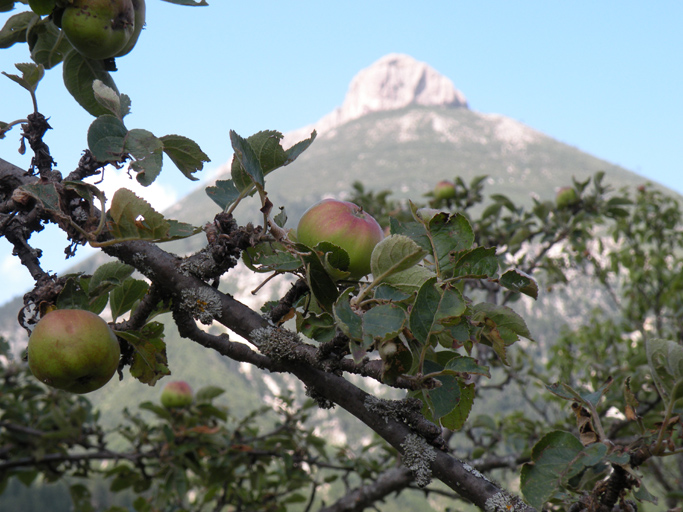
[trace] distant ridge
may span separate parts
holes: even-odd
[[[404,54],[392,53],[381,58],[356,74],[352,80],[342,105],[323,117],[317,122],[289,133],[286,138],[287,142],[307,136],[314,128],[321,136],[337,127],[371,113],[403,109],[410,106],[440,106],[454,108],[467,108],[468,104],[464,94],[455,87],[452,81],[427,64]]]

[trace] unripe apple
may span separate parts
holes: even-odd
[[[75,393],[87,393],[102,387],[112,378],[119,364],[120,350],[118,340],[106,322],[98,316],[88,311],[73,309],[52,310],[38,322],[29,339],[28,348],[28,361],[30,370],[37,379],[52,387]]]
[[[183,381],[172,381],[167,383],[162,391],[160,399],[163,406],[167,408],[180,408],[189,406],[193,400],[193,393],[191,388],[187,382]]]
[[[450,181],[446,180],[442,180],[436,184],[433,192],[436,199],[441,200],[447,200],[455,198],[456,192],[455,185]]]
[[[54,10],[55,6],[55,0],[28,0],[29,6],[34,13],[41,16],[50,14]]]
[[[97,60],[107,59],[115,56],[124,49],[134,33],[135,27],[135,14],[132,0],[75,0],[72,4],[67,6],[61,18],[61,26],[67,39],[77,51],[87,58]]]
[[[135,46],[144,27],[146,19],[146,7],[145,0],[132,0],[134,11],[134,31],[130,38],[122,50],[114,56],[117,57],[121,57],[128,54]]]
[[[373,217],[365,212],[358,206],[353,203],[331,199],[324,199],[307,210],[300,219],[297,229],[297,240],[309,247],[314,247],[319,243],[325,241],[341,247],[348,253],[350,261],[348,270],[350,277],[356,279],[370,273],[370,260],[373,249],[383,238],[383,232],[381,227]]]
[[[575,189],[571,187],[562,187],[557,191],[556,196],[556,203],[559,208],[564,208],[576,204],[579,200],[578,196]]]

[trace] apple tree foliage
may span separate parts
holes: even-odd
[[[181,135],[158,135],[125,124],[132,100],[115,87],[111,62],[89,60],[74,50],[50,16],[37,16],[17,0],[0,0],[0,11],[13,12],[0,31],[0,48],[26,43],[31,61],[2,72],[30,94],[35,110],[24,119],[0,121],[0,136],[16,128],[35,156],[28,170],[0,158],[0,231],[36,282],[17,318],[28,333],[49,308],[75,308],[108,315],[121,346],[120,379],[135,379],[139,386],[163,383],[178,362],[167,359],[163,323],[173,322],[183,338],[240,363],[301,381],[309,398],[284,396],[240,419],[215,401],[224,391],[214,386],[199,389],[191,406],[170,410],[153,403],[129,404],[118,428],[108,430],[87,398],[45,388],[29,374],[26,363],[2,344],[0,392],[0,492],[17,479],[26,486],[68,478],[75,510],[93,510],[91,489],[77,477],[104,480],[112,493],[128,493],[133,510],[360,510],[416,489],[450,511],[466,502],[485,511],[561,510],[576,511],[646,510],[656,502],[673,510],[683,502],[682,437],[683,360],[681,212],[677,200],[650,186],[614,191],[601,175],[569,184],[577,199],[566,205],[542,198],[520,206],[502,194],[485,195],[485,177],[452,180],[453,192],[403,201],[391,199],[391,191],[373,191],[354,183],[351,200],[373,215],[389,233],[371,253],[371,277],[349,280],[347,251],[330,243],[308,247],[292,239],[285,211],[268,198],[268,175],[282,171],[315,141],[315,134],[285,149],[280,132],[268,130],[246,137],[229,132],[234,153],[230,178],[214,182],[205,191],[221,211],[201,227],[165,217],[127,188],[108,198],[85,178],[100,175],[107,166],[127,167],[144,187],[156,181],[170,162],[191,181],[209,159],[197,143]],[[66,89],[94,117],[79,166],[65,176],[58,171],[42,138],[49,126],[37,106],[37,88],[45,72],[61,65]],[[44,271],[29,236],[51,222],[65,231],[68,255],[87,243],[113,258],[90,274],[54,275]],[[290,291],[256,312],[219,288],[221,277],[234,271],[239,262],[265,279],[291,279]],[[344,408],[375,436],[358,448],[329,445],[308,420],[315,410]],[[182,256],[167,252],[159,243],[202,234],[205,240],[200,251]],[[240,227],[231,214],[246,201],[259,203],[261,215]],[[243,339],[238,341],[200,325],[223,326]],[[181,5],[206,5],[192,0],[173,0]],[[543,325],[543,339],[532,330]]]

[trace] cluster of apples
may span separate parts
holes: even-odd
[[[70,3],[63,0],[29,0],[29,5],[34,12],[40,16],[51,14],[55,23],[62,28],[65,36],[75,49],[85,57],[94,60],[101,60],[124,56],[130,52],[136,44],[145,23],[146,9],[145,0],[74,0]]]

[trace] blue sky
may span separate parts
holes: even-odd
[[[427,63],[446,76],[465,94],[473,111],[504,114],[575,147],[639,173],[683,194],[683,94],[683,67],[679,64],[683,47],[683,2],[585,1],[438,1],[426,2],[388,1],[306,2],[209,0],[210,7],[191,8],[148,0],[147,26],[134,52],[119,60],[114,76],[120,91],[132,96],[132,114],[126,118],[127,128],[145,128],[160,136],[175,132],[195,139],[212,160],[204,174],[209,174],[232,156],[227,132],[232,129],[245,136],[263,129],[291,130],[316,121],[342,103],[348,84],[355,74],[387,53],[405,53]],[[86,145],[86,132],[92,118],[75,104],[61,84],[61,66],[49,71],[38,91],[39,110],[49,118],[54,129],[45,139],[64,174],[73,169]],[[0,239],[0,272],[3,276],[0,303],[32,285],[28,272],[6,258],[12,248]],[[29,95],[0,75],[0,120],[7,122],[25,116],[31,108]],[[195,187],[170,165],[151,194],[160,207]],[[16,45],[10,50],[0,50],[0,71],[14,72],[13,63],[28,61],[26,45]],[[0,156],[24,167],[29,159],[18,154],[18,130],[0,142]],[[61,271],[73,261],[64,262],[60,249],[44,261],[46,270]],[[62,243],[54,234],[44,236],[45,244]],[[108,178],[124,185],[126,180],[108,173]],[[0,13],[1,24],[13,13]]]

